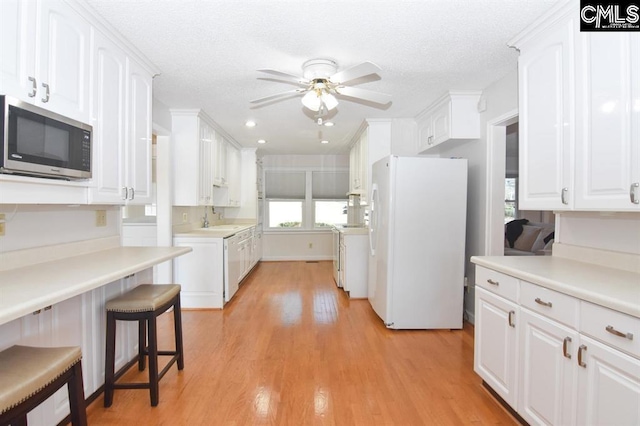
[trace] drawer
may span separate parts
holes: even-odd
[[[582,301],[580,307],[580,332],[603,342],[618,349],[623,351],[636,358],[640,358],[640,318],[633,317],[604,307],[587,302]]]
[[[518,293],[519,281],[518,279],[508,275],[486,268],[480,266],[476,266],[476,285],[486,289],[507,299],[516,302]]]
[[[520,286],[520,304],[530,310],[550,318],[578,330],[579,300],[575,298],[525,281],[521,281]]]

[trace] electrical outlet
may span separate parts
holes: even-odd
[[[187,213],[183,213],[182,216],[182,222],[184,223],[188,222],[188,215]]]
[[[99,227],[105,227],[107,224],[107,217],[106,210],[96,210],[96,226]]]
[[[312,249],[313,248],[313,244],[311,243],[309,243],[308,246],[309,249]]]

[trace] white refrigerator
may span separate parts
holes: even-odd
[[[372,307],[388,328],[397,329],[461,329],[463,320],[463,299],[464,289],[467,165],[466,159],[456,159],[388,156],[373,164],[372,176],[369,229],[369,267],[368,298]]]

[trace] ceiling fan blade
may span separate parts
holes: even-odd
[[[329,81],[336,84],[341,84],[364,76],[376,73],[382,69],[371,62],[367,61],[347,69],[339,72],[329,77]]]
[[[309,81],[300,76],[297,76],[287,73],[272,69],[260,69],[256,71],[258,71],[277,76],[285,80],[288,80],[300,84],[305,85],[310,83]]]
[[[258,103],[278,98],[290,96],[294,94],[300,94],[305,92],[307,90],[301,89],[296,89],[288,91],[282,92],[264,97],[256,99],[250,101],[250,103]]]
[[[359,88],[350,87],[346,86],[340,86],[335,89],[337,94],[344,96],[349,97],[360,99],[371,102],[379,104],[388,104],[391,100],[391,95]]]

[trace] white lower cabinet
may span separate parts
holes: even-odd
[[[517,331],[515,327],[519,309],[515,303],[494,294],[476,285],[475,316],[475,326],[474,369],[495,392],[510,405],[515,407],[517,403]]]
[[[187,308],[222,308],[224,303],[224,238],[184,237],[175,237],[173,246],[184,247],[192,247],[192,252],[174,259],[174,282],[182,285],[181,296],[181,306]]]
[[[640,425],[640,363],[637,359],[624,354],[608,346],[586,336],[581,336],[580,345],[580,359],[582,366],[578,367],[578,415],[576,425]]]
[[[491,388],[527,422],[532,425],[640,425],[640,353],[637,338],[640,334],[640,319],[560,293],[478,266],[477,270],[474,369]],[[505,295],[518,295],[512,300],[505,299]]]
[[[520,323],[521,337],[520,351],[521,355],[520,382],[520,390],[518,405],[518,413],[530,424],[570,425],[575,423],[576,394],[574,385],[576,377],[575,352],[578,346],[578,335],[576,331],[523,308],[520,312]]]
[[[352,234],[344,233],[341,242],[341,246],[340,255],[342,256],[340,264],[342,268],[340,272],[343,289],[348,292],[350,298],[368,298],[368,255],[368,234]]]
[[[5,324],[0,325],[0,350],[16,345],[37,346],[80,346],[82,353],[83,381],[85,399],[102,386],[104,382],[104,367],[106,328],[105,302],[136,286],[140,283],[152,283],[152,269],[148,269],[105,285],[70,299],[61,302]],[[56,425],[69,414],[68,393],[67,388],[63,387],[28,414],[28,425],[33,426],[49,426]],[[117,330],[116,357],[116,368],[120,368],[137,355],[137,322],[127,323],[119,322]]]

